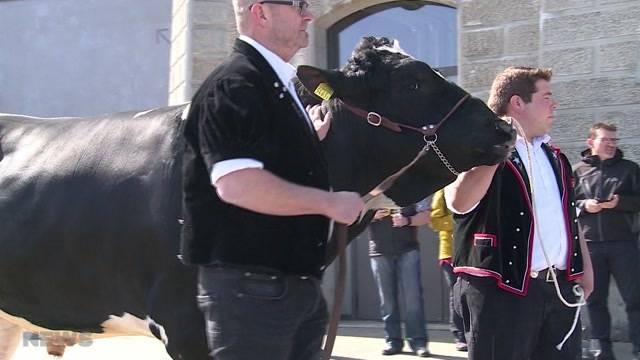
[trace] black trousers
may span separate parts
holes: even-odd
[[[449,320],[450,330],[456,340],[460,342],[466,342],[465,338],[464,329],[463,319],[455,309],[454,302],[453,288],[457,280],[457,275],[453,273],[453,269],[451,263],[446,262],[441,265],[442,271],[449,287]]]
[[[204,314],[210,354],[215,360],[251,360],[255,359],[278,360],[319,360],[322,342],[328,317],[327,307],[320,286],[320,280],[312,277],[305,277],[252,272],[243,270],[200,267],[198,303]]]
[[[574,331],[561,350],[555,349],[570,329],[575,315],[575,308],[569,308],[558,299],[553,283],[546,282],[544,278],[531,279],[527,295],[523,297],[500,290],[492,279],[461,275],[453,288],[456,308],[463,318],[465,334],[469,350],[467,359],[474,360],[578,360],[581,355],[581,329],[579,321]],[[559,277],[560,289],[565,299],[572,303],[576,302],[576,297],[572,291],[573,284]]]
[[[638,278],[640,274],[638,245],[636,241],[607,241],[603,242],[587,242],[594,270],[595,289],[588,300],[588,308],[591,325],[591,337],[602,341],[604,346],[609,346],[610,340],[611,319],[607,304],[609,292],[610,279],[612,275],[627,309],[629,337],[633,345],[633,352],[640,352],[640,285]]]

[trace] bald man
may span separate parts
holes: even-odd
[[[233,0],[239,36],[229,58],[213,71],[193,98],[184,133],[186,144],[184,163],[184,198],[185,220],[182,235],[182,253],[185,263],[199,265],[199,304],[204,314],[210,353],[216,360],[239,359],[318,359],[327,319],[327,310],[320,286],[320,279],[325,265],[325,251],[331,221],[348,224],[355,221],[364,204],[357,193],[330,191],[327,166],[319,145],[321,132],[316,132],[290,82],[296,71],[288,62],[299,49],[308,46],[307,28],[312,18],[306,1],[263,1]]]

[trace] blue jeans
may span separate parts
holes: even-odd
[[[262,274],[244,270],[201,267],[199,273],[199,305],[205,317],[207,338],[211,357],[217,360],[243,360],[248,359],[283,360],[316,360],[320,358],[321,346],[328,316],[327,308],[320,286],[320,281],[312,277]]]
[[[428,341],[425,323],[420,270],[420,254],[418,250],[413,250],[402,254],[391,256],[379,256],[371,258],[371,266],[378,289],[381,306],[381,314],[384,325],[386,342],[395,347],[402,348],[403,344],[399,298],[399,290],[403,294],[405,301],[404,305],[405,311],[404,315],[405,323],[406,338],[410,346],[414,350],[419,347],[425,347]]]

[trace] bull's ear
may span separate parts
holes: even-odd
[[[343,73],[337,70],[325,70],[306,65],[302,65],[297,68],[297,76],[309,93],[314,95],[317,99],[326,100],[333,98],[338,98],[356,103],[357,104],[368,98],[369,87],[364,76],[347,76]]]
[[[297,76],[298,78],[309,93],[313,95],[320,100],[329,100],[334,97],[338,97],[336,92],[336,88],[341,82],[341,78],[345,76],[338,71],[332,70],[325,70],[306,65],[302,65],[297,68]]]

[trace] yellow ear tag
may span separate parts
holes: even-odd
[[[326,83],[320,83],[314,91],[314,94],[326,101],[330,99],[334,93],[334,90]]]

